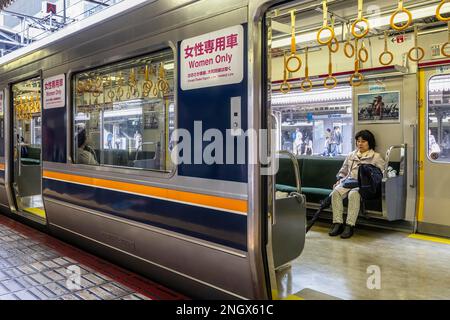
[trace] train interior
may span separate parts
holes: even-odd
[[[41,123],[42,116],[41,109],[41,82],[40,78],[35,78],[17,83],[12,86],[13,115],[13,127],[11,140],[13,148],[13,173],[12,186],[14,200],[19,212],[27,216],[30,216],[39,221],[44,222],[46,217],[43,203],[42,192],[42,159],[41,154],[42,146]]]
[[[91,164],[129,168],[148,169],[168,172],[172,170],[170,158],[166,153],[166,146],[169,142],[169,138],[174,128],[174,105],[173,98],[174,64],[172,51],[167,51],[129,60],[110,66],[75,74],[73,78],[73,84],[77,91],[75,99],[75,134],[77,143],[74,152],[76,156],[75,163],[87,163],[82,154],[82,148],[87,149],[79,138],[80,133],[84,133],[83,139],[89,142],[90,151],[94,156]]]
[[[450,293],[446,266],[450,260],[448,240],[439,243],[423,241],[427,235],[448,239],[450,232],[450,217],[448,207],[450,175],[448,168],[450,157],[450,125],[448,116],[450,84],[448,43],[450,32],[450,24],[444,21],[450,12],[450,5],[437,1],[337,1],[292,2],[268,9],[266,14],[267,74],[270,90],[267,96],[270,126],[277,128],[276,144],[280,154],[278,173],[269,182],[269,207],[273,210],[271,251],[273,255],[277,287],[271,286],[280,298],[301,296],[319,299],[387,299],[443,298]],[[377,199],[362,201],[354,236],[345,240],[327,235],[333,218],[331,207],[324,209],[318,222],[305,237],[298,232],[304,225],[305,215],[310,218],[332,191],[336,176],[347,155],[355,149],[354,134],[363,129],[371,130],[376,140],[376,149],[386,161],[380,195]],[[370,287],[368,278],[373,270],[382,270],[381,289]],[[435,12],[439,4],[439,16]]]

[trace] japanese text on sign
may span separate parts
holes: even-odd
[[[244,50],[243,27],[239,25],[182,41],[181,46],[180,68],[181,70],[181,89],[186,90],[238,83],[242,82],[243,76],[243,58]]]
[[[65,75],[64,74],[53,77],[44,80],[44,109],[57,108],[65,106]]]

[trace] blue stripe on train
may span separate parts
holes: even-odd
[[[48,179],[43,179],[43,193],[45,197],[51,198],[124,218],[169,230],[197,238],[245,251],[247,250],[247,216],[216,210],[131,194]]]

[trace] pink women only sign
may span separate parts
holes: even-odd
[[[239,83],[243,80],[244,58],[244,31],[241,25],[231,27],[181,41],[180,52],[180,66],[181,90],[187,90],[218,86]]]
[[[62,74],[57,76],[51,77],[44,80],[44,109],[47,109],[63,107],[65,106],[65,76],[66,75]]]

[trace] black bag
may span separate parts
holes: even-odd
[[[358,176],[359,192],[361,196],[365,200],[369,200],[376,199],[381,197],[381,184],[383,177],[382,171],[377,167],[371,164],[361,164],[358,170]]]
[[[351,178],[350,177],[345,179],[341,182],[342,187],[349,189],[357,188],[359,185],[359,183],[357,179]]]

